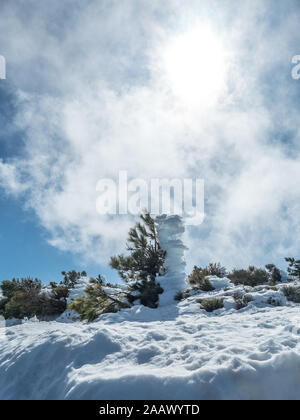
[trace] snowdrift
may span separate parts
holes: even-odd
[[[59,321],[46,322],[28,321],[22,324],[0,329],[0,399],[6,399],[221,399],[300,399],[300,306],[286,301],[281,291],[262,287],[254,289],[251,294],[254,300],[245,309],[235,311],[232,294],[241,288],[229,286],[224,278],[221,285],[215,292],[197,294],[181,302],[150,309],[138,305],[115,314],[107,314],[91,324],[75,322],[63,317]],[[225,297],[225,307],[209,314],[200,308],[197,298],[214,297]],[[274,307],[265,303],[270,296],[281,300],[282,307]]]

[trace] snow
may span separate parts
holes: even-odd
[[[276,290],[265,287],[259,287],[246,291],[255,299],[247,307],[239,311],[234,310],[233,293],[245,289],[229,285],[222,279],[227,286],[208,293],[198,293],[179,303],[174,301],[153,310],[139,305],[113,314],[106,314],[91,324],[67,321],[38,322],[31,320],[6,328],[0,328],[0,399],[197,399],[300,399],[300,305],[286,301],[279,285]],[[198,298],[223,297],[225,307],[212,313],[201,311]],[[274,307],[265,303],[270,296],[280,300],[283,306]]]
[[[224,277],[222,278],[220,278],[216,276],[209,276],[210,281],[213,287],[217,290],[231,286],[230,285],[230,280]]]
[[[156,217],[156,221],[159,241],[161,248],[167,252],[164,266],[167,270],[166,274],[162,277],[158,277],[157,280],[161,285],[164,290],[164,292],[160,298],[159,306],[170,304],[177,292],[182,291],[187,287],[186,281],[185,268],[186,265],[184,257],[184,252],[187,248],[183,245],[182,236],[185,230],[182,218],[176,215],[169,216],[165,215]]]

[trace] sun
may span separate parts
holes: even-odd
[[[189,105],[201,105],[208,106],[216,103],[219,97],[224,93],[226,86],[226,82],[227,64],[226,66],[227,55],[221,38],[217,36],[209,26],[205,25],[200,25],[185,33],[176,36],[168,40],[162,50],[161,58],[162,68],[161,70],[164,76],[164,81],[178,99]]]

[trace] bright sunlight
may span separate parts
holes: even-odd
[[[173,38],[167,42],[162,54],[162,70],[165,75],[167,84],[176,96],[187,105],[200,105],[207,106],[215,104],[219,97],[225,91],[227,67],[227,54],[225,50],[221,39],[214,33],[210,27],[202,25],[188,32],[184,33]]]

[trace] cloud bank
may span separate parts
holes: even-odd
[[[268,1],[208,1],[183,3],[175,0],[144,2],[139,1],[59,2],[44,4],[31,0],[24,6],[22,1],[3,2],[0,21],[5,40],[0,42],[0,51],[6,58],[8,65],[7,79],[15,86],[17,107],[14,124],[23,134],[23,145],[16,155],[0,161],[0,184],[7,193],[23,199],[49,233],[49,242],[60,249],[73,252],[93,262],[105,263],[110,255],[123,249],[132,217],[104,217],[96,213],[96,183],[101,178],[117,178],[119,170],[127,170],[130,177],[148,179],[153,178],[204,178],[206,186],[205,197],[206,218],[204,224],[187,228],[186,241],[190,249],[187,255],[189,266],[217,260],[230,267],[248,264],[281,263],[284,256],[297,255],[300,245],[300,213],[299,102],[297,98],[300,86],[291,76],[291,58],[299,52],[300,38],[298,27],[300,9],[296,1],[286,1],[284,7]],[[223,71],[215,71],[215,82],[212,87],[218,86],[218,94],[207,90],[208,82],[198,81],[193,72],[195,84],[188,80],[189,70],[178,76],[180,61],[172,49],[175,40],[207,26],[218,42],[218,57],[210,56]],[[200,32],[194,43],[195,56],[199,54],[198,45],[205,45]],[[207,60],[198,63],[200,73]]]

